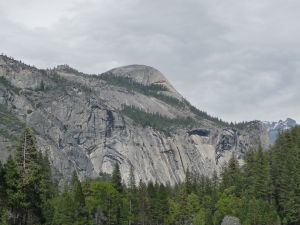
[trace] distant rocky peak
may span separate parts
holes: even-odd
[[[59,65],[54,68],[55,71],[69,73],[75,74],[79,74],[80,72],[77,70],[66,64],[62,64],[64,65]]]
[[[294,120],[290,118],[287,118],[285,122],[288,127],[293,127],[297,125],[297,122]]]
[[[263,123],[267,129],[268,131],[271,144],[274,144],[279,133],[290,129],[296,126],[297,126],[297,122],[294,119],[288,118],[285,121],[281,120],[280,120],[277,122],[263,121]]]
[[[34,70],[39,70],[33,66],[28,65],[19,60],[17,60],[11,57],[7,56],[3,54],[0,54],[0,66],[3,67],[10,68],[10,70],[17,70],[17,71],[25,69]]]
[[[127,66],[119,67],[111,70],[106,73],[111,73],[112,75],[117,76],[127,77],[132,79],[135,81],[144,85],[150,85],[154,84],[161,85],[165,87],[169,90],[169,95],[178,99],[182,100],[183,98],[170,83],[162,73],[156,69],[152,67],[143,65],[129,65]]]
[[[277,122],[273,122],[265,121],[263,122],[266,126],[268,130],[279,130],[281,131],[288,130],[296,126],[297,124],[298,123],[294,120],[290,118],[287,118],[285,121],[281,120],[280,120]]]
[[[0,61],[6,61],[4,62],[11,61],[17,61],[15,60],[11,57],[9,57],[3,54],[0,54]]]

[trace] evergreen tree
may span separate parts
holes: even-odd
[[[138,207],[137,190],[135,178],[134,173],[132,165],[130,168],[129,183],[128,192],[129,210],[129,225],[133,224],[136,222],[138,213]]]
[[[269,159],[267,153],[263,151],[262,147],[260,146],[259,145],[258,151],[256,155],[256,163],[255,170],[256,170],[254,182],[255,196],[257,198],[259,198],[263,200],[270,200],[271,190],[271,185],[270,170]]]
[[[232,156],[228,162],[223,169],[222,173],[221,174],[222,180],[221,185],[221,189],[224,190],[230,187],[235,186],[236,188],[234,189],[237,196],[238,195],[241,193],[242,186],[242,178],[240,166],[234,154]]]
[[[138,214],[139,222],[142,225],[148,224],[147,223],[148,205],[147,187],[146,186],[141,179],[139,183],[138,193],[139,211],[139,216]]]
[[[44,157],[39,151],[38,158],[39,164],[41,165],[40,184],[40,198],[42,202],[41,209],[42,213],[41,218],[42,223],[47,223],[51,221],[53,216],[54,210],[51,204],[50,200],[54,198],[57,194],[57,188],[53,180],[51,170],[50,164],[47,153]]]
[[[157,202],[158,206],[158,223],[161,224],[165,224],[166,221],[169,213],[168,195],[168,192],[166,187],[162,184],[160,184],[158,188],[158,194],[157,192],[158,200]]]
[[[85,224],[87,216],[85,210],[85,198],[83,194],[81,183],[78,178],[76,171],[74,171],[72,176],[71,187],[71,193],[73,205],[73,209],[75,216],[76,220],[76,224]]]
[[[121,204],[121,200],[123,192],[122,180],[121,175],[120,168],[118,163],[116,163],[114,167],[114,169],[112,175],[112,184],[115,189],[116,189],[119,194],[119,204]],[[116,215],[117,220],[117,224],[120,224],[121,222],[121,205],[118,205]]]
[[[42,177],[42,169],[41,165],[39,161],[39,154],[36,147],[35,139],[30,130],[27,127],[21,135],[19,142],[16,149],[16,162],[18,166],[20,173],[21,178],[19,182],[20,182],[22,194],[24,196],[22,209],[23,212],[21,216],[24,223],[35,223],[39,221],[42,213],[41,185]]]
[[[70,193],[66,190],[59,196],[55,197],[52,201],[52,205],[54,209],[53,217],[51,225],[52,224],[67,225],[71,225],[76,224],[76,217],[74,209],[74,202],[72,197]]]
[[[245,161],[246,163],[244,167],[244,172],[245,176],[243,178],[243,183],[244,187],[243,188],[246,195],[248,199],[254,198],[256,194],[254,185],[256,181],[257,171],[257,164],[256,159],[255,152],[253,149],[249,149],[247,153],[246,154]]]
[[[189,170],[189,169],[186,170],[185,183],[185,190],[187,194],[191,194],[193,190],[192,179],[192,175],[190,171]]]
[[[179,206],[179,210],[178,219],[179,224],[187,224],[191,221],[188,220],[190,219],[187,202],[187,193],[185,189],[185,187],[182,187],[179,192],[178,194],[179,198],[178,202]]]
[[[274,197],[277,204],[280,215],[284,224],[299,224],[300,222],[300,165],[300,147],[299,143],[300,133],[300,126],[294,128],[290,131],[280,134],[271,152],[272,158],[272,166],[271,171],[274,190]]]
[[[122,180],[121,175],[120,168],[118,163],[116,163],[114,167],[114,169],[112,175],[112,184],[115,189],[120,193],[124,192],[123,191]]]
[[[148,218],[151,224],[157,224],[158,222],[159,213],[158,200],[158,195],[157,191],[158,191],[156,187],[157,185],[155,184],[154,186],[153,182],[149,182],[147,189],[148,197]]]
[[[5,194],[7,197],[6,202],[5,204],[12,216],[10,218],[9,223],[12,224],[23,224],[23,217],[22,217],[24,213],[23,207],[27,205],[25,201],[25,198],[23,190],[22,192],[21,182],[20,184],[21,176],[20,171],[19,171],[16,163],[12,156],[9,156],[7,161],[5,165],[5,174],[4,178],[5,182]]]
[[[1,160],[0,163],[0,214],[3,208],[4,210],[4,206],[6,199],[6,195],[5,191],[6,187],[5,182],[5,168],[3,166]]]

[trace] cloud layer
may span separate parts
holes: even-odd
[[[84,72],[93,73],[100,73],[115,67],[130,64],[143,64],[152,66],[160,70],[188,100],[199,108],[228,121],[237,121],[258,119],[263,120],[277,120],[291,117],[300,122],[300,105],[298,101],[300,97],[300,35],[299,12],[300,2],[292,0],[262,0],[242,1],[230,0],[224,1],[210,0],[155,0],[151,1],[141,0],[74,0],[64,1],[13,0],[0,3],[0,51],[6,54],[41,68],[47,68],[66,63]]]

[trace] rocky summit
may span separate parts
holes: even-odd
[[[133,65],[117,68],[98,75],[90,75],[82,73],[66,65],[58,66],[54,69],[42,70],[36,68],[2,55],[0,61],[0,158],[4,161],[13,150],[20,131],[25,127],[29,127],[34,132],[39,148],[43,152],[48,154],[57,178],[68,178],[75,169],[80,178],[88,177],[95,178],[101,173],[111,173],[115,163],[120,165],[122,177],[124,181],[128,180],[130,169],[133,169],[136,180],[151,181],[174,184],[184,180],[186,170],[194,171],[201,174],[212,175],[214,171],[219,172],[223,164],[234,154],[243,163],[244,154],[251,147],[255,147],[260,144],[267,147],[270,143],[268,131],[265,125],[258,121],[239,124],[228,124],[194,107],[178,93],[162,73],[152,67],[141,65]]]
[[[268,131],[269,136],[270,144],[274,144],[279,133],[289,130],[294,127],[297,126],[297,122],[294,120],[290,118],[287,118],[285,121],[281,120],[277,121],[279,122],[274,122],[264,121],[263,123],[266,127]]]

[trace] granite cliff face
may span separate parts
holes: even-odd
[[[39,147],[43,152],[47,151],[57,177],[69,177],[73,170],[77,171],[80,178],[89,177],[97,177],[100,172],[112,173],[114,163],[119,163],[123,179],[126,181],[132,166],[137,180],[141,179],[146,182],[151,180],[166,183],[174,184],[183,180],[187,169],[203,174],[210,175],[215,171],[219,171],[222,165],[234,154],[243,162],[244,155],[249,147],[256,146],[260,143],[264,146],[269,146],[269,139],[266,127],[258,121],[250,122],[240,128],[230,126],[213,118],[191,106],[174,88],[160,72],[148,66],[134,65],[114,69],[100,75],[85,75],[65,65],[57,67],[51,70],[40,70],[26,65],[5,56],[0,56],[0,158],[4,161],[12,149],[18,134],[24,126],[30,127],[35,133]],[[141,114],[140,118],[150,116],[169,122],[167,129],[162,129],[151,124],[143,124],[132,115],[125,112],[123,107],[137,109]],[[186,124],[181,121],[191,121]]]

